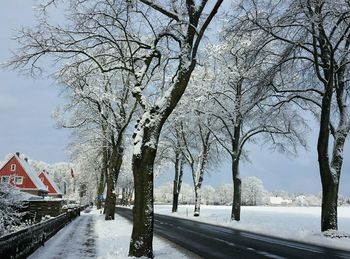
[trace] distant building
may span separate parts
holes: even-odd
[[[48,190],[39,178],[37,174],[34,170],[29,164],[27,159],[21,159],[19,153],[17,153],[12,156],[3,165],[0,170],[0,182],[4,184],[9,184],[16,187],[21,191],[40,196],[45,196],[48,194]]]
[[[292,203],[292,200],[288,199],[283,199],[282,197],[278,196],[274,197],[270,197],[270,204],[273,205],[287,205]]]
[[[47,188],[48,190],[48,195],[52,197],[61,198],[62,198],[63,194],[61,190],[60,190],[58,186],[49,174],[49,173],[44,170],[42,170],[38,175],[40,179]]]

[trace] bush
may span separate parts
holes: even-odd
[[[27,213],[22,212],[23,206],[21,199],[22,194],[17,189],[6,184],[0,184],[0,236],[1,236],[13,231],[14,229],[22,224],[21,219]]]

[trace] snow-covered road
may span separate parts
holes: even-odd
[[[91,258],[96,258],[96,250],[95,241],[96,237],[94,231],[94,224],[95,219],[94,214],[82,213],[80,217],[78,217],[65,227],[61,230],[54,236],[45,243],[45,245],[36,250],[29,258],[32,259],[58,259],[62,258],[66,259]]]

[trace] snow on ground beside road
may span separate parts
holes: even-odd
[[[240,222],[230,222],[231,206],[201,206],[200,217],[193,217],[194,205],[180,205],[177,213],[171,213],[171,205],[155,205],[155,213],[190,219],[193,220],[231,227],[237,229],[244,230],[296,240],[311,243],[340,248],[350,250],[350,238],[327,238],[321,235],[320,228],[320,223],[321,207],[278,207],[260,206],[242,207]],[[343,235],[350,236],[350,211],[350,207],[338,207],[338,235]]]
[[[39,247],[28,259],[70,259],[91,258],[95,258],[95,237],[93,229],[94,222],[94,218],[89,214],[81,213],[81,216],[78,217],[58,232],[46,242],[44,246]]]
[[[75,219],[46,242],[45,245],[37,249],[28,259],[71,259],[92,258],[107,259],[128,258],[129,245],[132,229],[132,223],[117,214],[114,221],[104,221],[104,215],[94,208],[90,213],[82,212],[80,216]],[[155,236],[153,242],[155,258],[160,259],[177,258],[175,259],[190,258],[198,258],[195,255],[175,245]]]
[[[105,259],[128,258],[129,243],[132,231],[132,226],[131,222],[122,217],[117,214],[115,220],[107,221],[104,220],[104,215],[99,213],[96,209],[91,212],[95,214],[97,218],[96,219],[95,230],[97,237],[96,243],[97,249],[97,258],[101,259]],[[178,259],[185,258],[196,258],[196,256],[189,252],[184,250],[183,249],[156,236],[155,236],[153,240],[153,246],[155,258],[160,259],[165,259],[174,258]]]

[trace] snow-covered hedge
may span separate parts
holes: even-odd
[[[0,184],[0,236],[8,233],[16,229],[21,225],[25,225],[21,221],[22,216],[26,213],[20,211],[23,209],[22,200],[23,194],[16,189],[10,186],[4,184]]]

